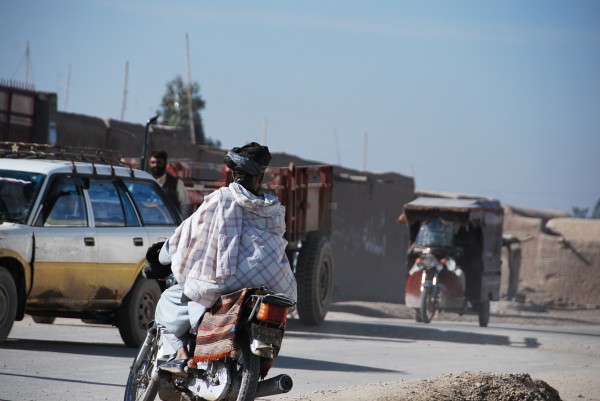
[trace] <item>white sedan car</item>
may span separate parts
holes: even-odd
[[[148,324],[154,317],[155,306],[162,291],[157,281],[143,278],[140,273],[145,264],[145,254],[150,245],[168,238],[181,221],[181,216],[164,191],[149,173],[123,166],[77,161],[19,158],[9,158],[4,154],[0,161],[0,342],[7,338],[15,320],[22,320],[25,313],[33,315],[35,322],[50,323],[57,317],[79,318],[87,322],[111,324],[118,327],[122,338],[127,346],[136,347],[143,342]]]

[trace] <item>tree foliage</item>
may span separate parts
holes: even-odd
[[[175,78],[167,83],[166,91],[161,100],[161,110],[159,110],[161,117],[161,124],[182,127],[186,128],[189,136],[188,96],[187,91],[187,85],[178,74]],[[211,139],[206,137],[200,112],[206,105],[200,94],[200,87],[197,82],[193,82],[191,86],[192,109],[195,137],[196,144],[202,145],[221,146],[220,141]]]
[[[600,219],[600,199],[598,199],[594,208],[592,209],[591,216],[592,219]]]
[[[575,207],[576,206],[572,207],[572,213],[574,217],[581,218],[586,218],[589,210],[589,208],[585,208]]]
[[[600,200],[599,198],[595,205],[593,209],[588,208],[572,207],[572,213],[575,217],[584,218],[596,219],[600,219]]]

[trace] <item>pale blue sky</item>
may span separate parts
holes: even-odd
[[[352,168],[383,172],[392,171],[414,177],[418,189],[469,193],[496,198],[511,205],[571,211],[572,206],[592,208],[600,196],[600,1],[281,1],[194,1],[2,0],[0,5],[0,78],[25,80],[25,49],[29,40],[31,59],[29,80],[38,90],[58,93],[58,109],[105,118],[121,118],[126,64],[129,60],[128,100],[124,120],[142,124],[158,109],[166,83],[178,74],[186,76],[185,33],[189,34],[192,79],[201,85],[201,93],[207,104],[203,117],[207,135],[220,140],[226,148],[263,138],[263,125],[267,121],[267,143],[272,150],[294,154],[303,158]],[[70,91],[66,97],[69,64],[71,68]],[[367,155],[364,159],[365,132],[368,136]]]

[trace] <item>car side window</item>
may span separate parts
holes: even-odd
[[[170,211],[163,198],[159,192],[160,188],[151,181],[140,181],[124,179],[125,184],[134,201],[136,207],[140,215],[145,226],[177,225],[175,218]]]
[[[42,212],[36,225],[51,226],[63,226],[67,227],[80,226],[87,226],[87,218],[84,198],[80,188],[76,184],[72,177],[65,176],[59,178],[54,181],[44,203]]]
[[[114,182],[106,180],[102,180],[90,179],[88,193],[91,202],[95,225],[97,227],[122,227],[126,225],[123,205]]]
[[[117,182],[117,189],[121,198],[124,208],[126,221],[126,225],[130,227],[137,227],[142,226],[134,208],[133,202],[122,182]]]

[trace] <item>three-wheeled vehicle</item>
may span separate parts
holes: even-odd
[[[405,302],[408,307],[415,309],[415,321],[429,323],[435,314],[440,311],[456,312],[461,315],[471,309],[478,314],[480,327],[488,326],[490,311],[490,302],[499,300],[500,287],[503,216],[503,209],[498,201],[485,199],[465,199],[420,197],[404,205],[404,211],[399,220],[409,225],[409,247],[407,259],[408,276],[405,288]]]

